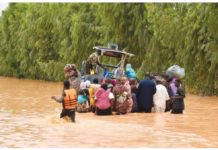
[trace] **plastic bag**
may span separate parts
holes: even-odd
[[[172,65],[174,66],[169,67],[166,72],[166,74],[170,76],[170,77],[174,77],[173,76],[181,79],[184,78],[185,74],[185,72],[184,68],[181,68],[181,67],[177,65]]]

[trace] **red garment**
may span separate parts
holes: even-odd
[[[96,91],[95,96],[97,100],[95,104],[95,106],[102,110],[104,110],[110,107],[111,105],[111,103],[109,97],[110,90],[109,88],[106,92],[103,88],[100,88]]]
[[[113,91],[115,95],[120,95],[124,93],[122,92],[128,92],[128,88],[120,82],[116,83],[116,84],[113,90]]]

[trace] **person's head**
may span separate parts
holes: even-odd
[[[93,81],[94,84],[99,84],[99,80],[96,78],[94,78]]]
[[[116,84],[116,79],[112,79],[110,83],[113,85],[113,88]]]
[[[169,81],[170,80],[170,76],[165,73],[165,75],[163,72],[161,76],[167,81]]]
[[[64,73],[68,72],[70,69],[70,64],[66,64],[64,68]]]
[[[149,79],[151,80],[155,80],[155,76],[154,75],[150,75]]]
[[[69,76],[70,77],[75,76],[73,77],[78,77],[78,74],[76,70],[72,69],[73,70],[70,70],[68,74]]]
[[[130,85],[133,85],[137,84],[137,80],[133,78],[130,78],[129,81]]]
[[[127,64],[126,67],[126,69],[129,68],[133,67],[130,65],[132,64]]]
[[[107,84],[102,84],[101,87],[102,88],[106,91],[108,89]]]
[[[173,77],[168,76],[170,77],[167,79],[167,82],[172,83],[170,82],[175,82],[175,78]]]
[[[69,89],[70,87],[70,82],[67,80],[65,80],[64,83],[64,89]]]
[[[93,64],[97,63],[98,60],[98,56],[96,52],[93,53],[89,56],[88,61],[89,61]]]
[[[149,80],[150,78],[150,74],[148,73],[147,72],[144,76],[145,81],[146,80]]]
[[[160,80],[156,80],[156,84],[159,85],[157,84],[162,84],[162,81]]]
[[[120,81],[122,84],[125,84],[127,80],[128,80],[126,76],[121,76]]]

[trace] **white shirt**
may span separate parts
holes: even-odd
[[[156,85],[156,88],[157,90],[153,97],[154,105],[155,105],[157,106],[165,109],[166,107],[166,100],[169,100],[170,99],[167,91],[166,87],[160,84]]]

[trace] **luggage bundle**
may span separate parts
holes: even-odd
[[[166,72],[167,75],[169,75],[169,77],[176,77],[180,79],[184,78],[185,74],[185,72],[184,68],[181,68],[181,67],[177,65],[172,65],[174,66],[169,67]]]
[[[78,77],[78,72],[76,68],[76,65],[74,64],[66,64],[64,68],[65,77],[72,77],[73,76]]]

